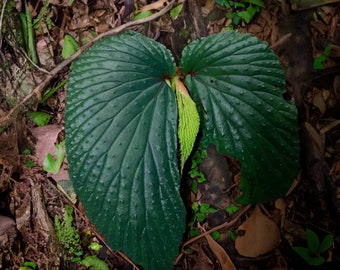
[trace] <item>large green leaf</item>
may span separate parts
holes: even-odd
[[[186,213],[179,192],[180,180],[177,155],[177,110],[175,93],[166,83],[167,79],[175,74],[175,65],[171,54],[161,44],[131,31],[99,41],[87,51],[75,64],[69,81],[65,122],[67,156],[70,166],[70,174],[73,181],[75,190],[84,206],[87,214],[114,249],[123,250],[136,264],[141,264],[147,269],[171,269],[173,260],[178,253],[178,249],[185,227]]]
[[[219,151],[237,157],[241,162],[241,180],[240,187],[243,195],[238,199],[242,203],[255,203],[269,201],[283,195],[288,189],[297,173],[299,152],[298,133],[295,106],[291,103],[285,102],[282,97],[285,87],[284,73],[276,57],[266,44],[253,37],[232,32],[228,32],[192,42],[184,49],[181,64],[183,73],[187,74],[185,81],[200,112],[203,132],[201,146],[206,148],[210,144],[216,144]]]

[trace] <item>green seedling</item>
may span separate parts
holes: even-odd
[[[47,114],[48,113],[34,111],[32,112],[28,112],[27,114],[28,118],[36,124],[36,125],[41,126],[46,126],[49,122],[51,118],[51,115]]]
[[[325,262],[325,258],[321,255],[324,253],[333,245],[334,237],[334,236],[330,234],[326,235],[322,241],[320,243],[320,240],[317,234],[313,231],[309,229],[306,230],[307,247],[292,247],[294,251],[300,255],[307,263],[313,266],[317,266],[321,265]]]
[[[25,165],[26,167],[31,168],[35,167],[37,165],[31,160],[30,160],[26,162]],[[31,154],[31,150],[27,148],[23,150],[22,154],[28,156],[32,155]]]
[[[88,248],[93,251],[98,252],[99,252],[99,251],[102,247],[103,246],[96,242],[91,242]]]
[[[63,161],[65,157],[65,141],[63,141],[58,144],[55,145],[56,151],[53,155],[49,153],[46,157],[43,162],[43,169],[48,172],[55,174],[57,174],[59,171],[61,167]]]
[[[63,248],[68,251],[69,254],[73,256],[71,261],[74,263],[79,263],[87,267],[91,267],[95,270],[107,270],[109,269],[107,264],[95,255],[84,256],[84,252],[81,246],[80,236],[76,229],[73,225],[73,208],[66,204],[62,222],[56,214],[54,221],[54,225],[58,239]],[[88,249],[97,253],[98,253],[102,246],[95,242],[91,242]]]
[[[322,54],[316,58],[314,59],[313,66],[314,69],[323,69],[324,67],[323,63],[325,62],[327,58],[330,54],[332,46],[332,45],[333,44],[329,43]]]
[[[133,16],[133,20],[137,20],[146,18],[152,15],[153,14],[150,10],[147,10],[143,11],[137,11],[135,15]]]
[[[76,229],[73,225],[73,209],[71,206],[67,205],[66,204],[65,208],[62,221],[60,221],[59,217],[56,215],[54,219],[54,226],[56,231],[57,237],[60,243],[63,247],[65,249],[71,254],[75,254],[77,256],[81,256],[82,254],[82,249],[80,243],[80,236]]]
[[[180,4],[178,5],[170,11],[170,15],[173,20],[176,20],[178,17],[183,8],[183,4]]]
[[[210,234],[214,240],[217,240],[221,238],[222,234],[220,232],[216,231],[215,231]]]
[[[201,233],[199,229],[197,229],[197,223],[203,223],[205,220],[208,214],[216,212],[216,208],[215,210],[210,204],[205,203],[199,204],[198,202],[194,202],[192,205],[192,209],[194,213],[194,215],[192,219],[188,224],[189,228],[190,228],[189,235],[191,237],[195,236]],[[214,236],[217,237],[217,235]]]
[[[33,20],[29,7],[25,1],[25,13],[20,13],[19,16],[21,21],[23,33],[24,41],[25,44],[28,57],[32,60],[33,63],[37,64],[38,62],[38,58],[37,53],[35,47],[34,31],[33,26]]]
[[[24,266],[20,267],[19,270],[33,270],[37,269],[37,267],[36,263],[32,262],[27,261],[29,262],[24,262]]]
[[[189,176],[193,179],[192,188],[191,186],[192,192],[196,194],[198,189],[198,183],[202,183],[206,181],[206,178],[204,174],[199,170],[199,166],[203,161],[207,154],[206,150],[200,150],[200,149],[195,151],[191,160],[192,161],[191,166],[191,168],[189,172]]]
[[[64,80],[55,87],[51,88],[48,89],[44,95],[40,102],[42,104],[46,102],[52,95],[64,86],[67,82],[68,81]]]
[[[43,33],[43,25],[45,24],[47,27],[47,29],[51,29],[54,25],[52,18],[53,16],[53,12],[49,5],[49,1],[47,0],[43,2],[45,3],[44,4],[40,9],[39,13],[37,16],[33,21],[33,28],[37,30],[41,33]]]
[[[218,4],[227,8],[228,10],[226,17],[232,20],[232,24],[229,27],[230,30],[234,29],[236,26],[240,25],[242,21],[248,24],[252,20],[256,13],[260,12],[261,8],[264,8],[265,6],[264,2],[261,0],[249,0],[237,1],[219,0],[215,0]]]
[[[231,204],[226,210],[228,214],[232,215],[232,214],[236,213],[239,209],[239,207],[235,206],[237,205]]]
[[[69,35],[65,35],[64,40],[64,42],[62,50],[62,56],[64,59],[68,58],[78,51],[79,47],[78,43],[76,41],[73,37]]]
[[[232,241],[235,241],[237,236],[237,235],[234,231],[230,230],[228,230],[229,235]]]

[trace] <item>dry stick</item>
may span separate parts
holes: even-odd
[[[7,6],[7,0],[4,0],[3,3],[3,4],[0,16],[0,48],[2,48],[2,27],[4,15],[6,4]]]
[[[107,36],[114,35],[119,33],[129,27],[149,22],[158,18],[166,13],[171,10],[175,2],[174,0],[169,1],[168,5],[164,8],[156,13],[146,18],[140,19],[135,21],[131,21],[108,31],[99,35],[80,48],[77,52],[59,64],[51,71],[49,73],[43,81],[29,94],[18,104],[10,110],[8,114],[0,120],[0,127],[5,128],[9,126],[11,118],[23,105],[35,95],[37,96],[40,101],[44,89],[50,82],[59,72],[70,64],[82,54],[86,50],[96,42]]]
[[[212,233],[221,229],[229,228],[235,224],[243,214],[247,212],[251,206],[250,204],[248,205],[247,205],[242,209],[240,211],[236,213],[235,217],[231,220],[215,227],[197,236],[192,238],[187,241],[182,245],[182,249],[186,246],[206,236],[207,235]],[[176,259],[174,263],[174,265],[177,265],[183,255],[183,252],[181,252],[181,253]]]
[[[246,212],[247,212],[251,205],[248,205],[246,206],[238,212],[232,220],[224,223],[213,228],[195,237],[190,239],[186,242],[184,243],[182,247],[184,247],[194,242],[208,234],[212,234],[211,233],[224,228],[229,228],[236,223],[241,216]]]

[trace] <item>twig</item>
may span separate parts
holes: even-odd
[[[7,4],[7,0],[4,0],[3,3],[3,4],[0,17],[0,49],[2,46],[2,27],[4,14],[5,8]]]
[[[80,48],[77,52],[70,57],[66,59],[55,67],[38,86],[27,95],[21,102],[11,109],[7,115],[0,120],[0,128],[4,128],[9,127],[10,121],[14,114],[18,112],[21,107],[34,96],[37,96],[40,101],[42,95],[45,88],[56,75],[62,70],[69,65],[76,59],[86,50],[90,47],[96,42],[108,36],[117,34],[126,29],[132,26],[138,25],[155,20],[166,13],[171,10],[176,0],[172,0],[168,2],[168,5],[158,12],[146,18],[143,18],[135,21],[131,21],[117,27],[99,35]]]
[[[190,239],[186,242],[184,243],[182,247],[184,247],[194,242],[208,234],[210,234],[215,231],[217,231],[224,228],[229,228],[234,225],[243,214],[248,211],[248,210],[251,206],[252,205],[248,205],[246,206],[238,212],[232,220],[224,223],[213,228],[195,237]]]
[[[197,236],[190,239],[184,243],[183,242],[182,249],[192,243],[206,236],[207,235],[219,230],[223,229],[227,229],[234,225],[239,219],[242,215],[248,211],[251,206],[252,205],[247,205],[242,209],[239,210],[231,220],[224,223],[213,228],[208,231],[206,231]],[[176,266],[180,260],[183,254],[183,251],[176,259],[174,263]]]

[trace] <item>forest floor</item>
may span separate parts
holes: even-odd
[[[79,0],[70,1],[62,0],[39,1],[27,0],[27,7],[24,1],[3,0],[0,20],[1,72],[0,85],[0,225],[0,269],[21,269],[71,269],[88,269],[83,258],[99,258],[107,264],[110,269],[137,269],[123,253],[111,250],[86,216],[81,204],[69,188],[66,159],[56,174],[47,172],[43,167],[45,157],[56,152],[55,144],[64,141],[64,115],[66,96],[66,84],[70,71],[71,58],[63,59],[96,36],[128,23],[132,19],[133,1]],[[225,239],[213,240],[203,237],[188,242],[186,238],[173,269],[282,269],[340,269],[340,71],[339,67],[340,51],[340,3],[326,4],[315,7],[307,5],[303,7],[283,1],[265,1],[265,7],[255,14],[249,24],[242,21],[238,24],[225,17],[229,11],[238,12],[217,5],[214,0],[187,1],[178,18],[172,19],[166,14],[150,21],[128,27],[160,42],[171,50],[177,59],[186,42],[177,37],[184,22],[191,25],[192,37],[197,38],[223,31],[232,25],[241,32],[249,33],[267,42],[280,59],[286,73],[287,87],[286,99],[294,98],[297,107],[301,146],[301,170],[292,187],[285,197],[259,208],[242,207],[238,213],[218,222],[231,225],[218,230],[234,232],[239,228],[247,229],[253,227],[245,222],[256,215],[260,227],[264,228],[263,219],[272,219],[279,229],[279,241],[268,248],[267,252],[254,256],[240,256],[228,234]],[[335,241],[319,255],[326,261],[320,265],[312,267],[293,250],[292,246],[307,247],[306,229],[316,233],[321,240],[331,234]],[[73,233],[71,249],[58,241],[55,217],[65,221],[67,213],[74,217],[68,219],[77,231]],[[270,242],[272,237],[268,231],[264,230],[264,238],[253,238],[244,243],[256,250]],[[158,0],[148,7],[155,14],[166,7],[168,1]],[[213,218],[207,217],[203,224],[206,231],[219,225],[210,223]],[[32,121],[33,111],[46,113],[41,119]],[[232,172],[235,180],[239,172],[234,163]],[[139,8],[147,5],[146,1],[137,1]],[[104,247],[99,250],[90,243],[99,243]],[[72,36],[77,44],[65,39],[66,35]],[[97,262],[97,269],[106,269]],[[30,18],[34,26],[26,25]],[[186,194],[189,200],[195,200],[190,194]],[[20,34],[24,30],[27,36]]]

